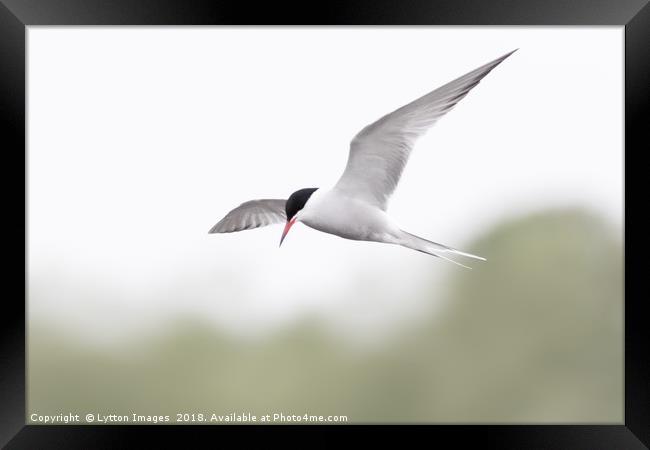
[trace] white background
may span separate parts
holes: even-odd
[[[338,330],[360,334],[385,333],[389,323],[407,323],[425,308],[436,307],[435,299],[422,300],[418,291],[433,284],[444,293],[446,272],[463,270],[426,255],[393,246],[347,241],[297,224],[279,250],[280,226],[226,235],[207,235],[209,228],[238,203],[255,198],[285,198],[297,189],[334,184],[345,166],[350,139],[366,124],[435,88],[515,48],[521,49],[494,70],[417,144],[388,211],[410,232],[461,249],[502,219],[553,206],[584,206],[601,213],[616,225],[622,225],[623,191],[623,28],[417,27],[321,28],[68,28],[28,27],[28,245],[30,318],[57,320],[98,339],[120,336],[127,330],[154,328],[161,318],[197,315],[243,337],[276,328],[304,315],[324,318]]]

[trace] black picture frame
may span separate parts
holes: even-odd
[[[146,439],[148,448],[159,446],[158,442],[172,443],[174,437],[198,445],[198,438],[226,431],[227,427],[167,426],[45,426],[25,425],[25,339],[26,285],[25,246],[20,246],[19,235],[26,239],[25,190],[25,186],[26,120],[26,27],[32,25],[438,25],[616,25],[625,27],[625,422],[612,425],[436,425],[411,427],[408,432],[412,440],[450,439],[456,446],[475,445],[500,448],[635,449],[650,446],[650,368],[647,349],[648,333],[645,327],[644,298],[641,287],[644,265],[642,260],[633,263],[634,256],[643,254],[646,247],[642,219],[635,220],[634,214],[641,214],[634,198],[643,195],[641,175],[634,174],[644,166],[633,162],[644,156],[648,148],[648,100],[650,96],[650,7],[647,0],[411,0],[407,2],[370,0],[295,4],[270,2],[253,5],[242,1],[118,0],[0,0],[0,108],[4,162],[3,201],[5,240],[15,244],[15,259],[6,257],[2,279],[17,291],[7,290],[2,305],[0,365],[0,444],[12,449],[71,448],[129,448],[132,441]],[[260,434],[288,428],[284,426],[270,427],[246,426],[240,445]],[[299,429],[340,430],[346,426],[317,427],[309,425]],[[373,427],[373,435],[381,437],[389,427]]]

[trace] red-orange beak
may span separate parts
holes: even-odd
[[[296,217],[294,216],[292,219],[288,220],[286,224],[283,232],[281,238],[280,243],[280,247],[282,244],[282,243],[284,240],[289,231],[295,222],[296,221]]]

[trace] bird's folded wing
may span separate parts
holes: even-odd
[[[209,233],[226,233],[252,229],[276,223],[281,223],[286,221],[285,205],[286,199],[260,199],[246,202],[231,211],[210,230]]]
[[[396,187],[416,139],[422,135],[441,117],[450,110],[493,69],[514,52],[509,53],[458,78],[381,118],[360,131],[351,142],[348,162],[345,170],[335,187],[348,196],[358,198],[382,209],[386,209],[388,200]]]

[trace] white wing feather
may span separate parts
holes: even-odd
[[[208,232],[211,233],[226,233],[252,229],[276,223],[281,223],[286,221],[286,215],[285,208],[286,200],[282,199],[260,199],[246,202],[231,211]]]
[[[417,138],[421,136],[441,117],[450,110],[493,69],[515,51],[513,51],[458,78],[383,117],[361,130],[351,142],[348,161],[345,171],[334,188],[348,196],[360,199],[381,209],[386,211],[388,200],[396,187]]]

